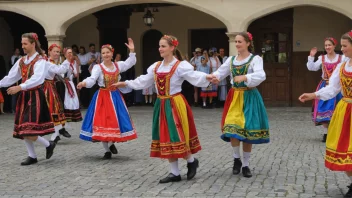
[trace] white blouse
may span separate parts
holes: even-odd
[[[59,75],[64,74],[68,71],[69,67],[69,63],[67,61],[66,63],[64,62],[63,64],[59,65],[54,64],[49,61],[46,62],[46,67],[48,67],[48,72],[46,74],[45,79],[52,80],[54,79],[55,75]]]
[[[69,78],[70,81],[73,81],[74,75],[77,75],[77,63],[75,60],[73,64],[73,69],[70,65],[70,62],[67,60],[66,60],[61,64],[63,65],[67,65],[68,67],[67,72],[65,72],[65,77]]]
[[[318,58],[318,59],[315,63],[314,61],[315,57],[309,56],[308,57],[307,67],[309,71],[317,71],[321,69],[322,67],[322,58],[321,54]],[[339,55],[340,54],[336,54],[335,58],[332,60],[331,60],[326,56],[328,55],[324,55],[325,62],[330,63],[334,63],[338,61]],[[342,54],[341,61],[342,62],[344,61],[346,57],[343,55]],[[322,70],[322,79],[324,76],[324,70]]]
[[[247,74],[245,75],[247,78],[247,82],[244,84],[248,87],[256,87],[266,79],[266,75],[264,70],[263,67],[263,60],[260,56],[256,55],[252,60],[249,66]],[[233,78],[231,70],[231,65],[232,56],[231,56],[229,57],[228,57],[224,64],[222,64],[218,70],[213,73],[220,81],[227,77],[229,74],[231,78],[231,84],[233,84]],[[238,56],[236,56],[233,62],[234,65],[241,65],[245,64],[249,60],[252,55],[251,53],[246,59],[239,61],[237,59]]]
[[[350,72],[352,72],[352,67],[350,66],[348,66],[350,60],[349,58],[345,58],[345,61],[341,62],[336,68],[331,76],[329,80],[329,85],[321,89],[316,92],[315,93],[318,98],[322,100],[328,100],[334,98],[337,94],[341,92],[340,73],[341,65],[345,62],[346,62],[345,71]]]
[[[104,80],[104,76],[100,66],[99,65],[95,65],[92,70],[91,76],[82,81],[85,82],[87,88],[91,88],[98,80],[98,85],[101,87],[105,87]],[[118,61],[117,63],[120,74],[121,73],[126,71],[136,64],[136,54],[134,53],[130,53],[129,56],[129,58],[124,61]],[[111,69],[110,69],[103,64],[105,63],[101,63],[101,64],[105,70],[106,70],[109,72],[114,72],[116,71],[116,67],[115,66]],[[121,77],[122,76],[119,76],[119,81]]]
[[[208,63],[207,63],[211,68],[213,73],[214,72],[221,66],[221,64],[220,60],[216,57],[215,58],[213,57],[209,57]]]
[[[202,87],[206,87],[210,84],[206,78],[206,74],[202,72],[194,71],[194,67],[186,61],[181,61],[178,66],[176,70],[172,76],[170,80],[170,95],[173,95],[182,91],[182,84],[184,80],[186,80],[195,86]],[[129,80],[125,81],[130,88],[137,90],[145,89],[153,85],[154,81],[154,70],[157,64],[157,61],[147,69],[147,74],[140,76],[134,80]],[[158,72],[169,72],[178,60],[174,56],[174,58],[169,65],[165,65],[163,60],[157,71]]]
[[[47,66],[46,68],[46,60],[44,59],[39,59],[34,65],[34,74],[28,79],[23,83],[20,84],[22,90],[26,90],[40,85],[43,84],[48,68]],[[22,78],[21,73],[20,66],[19,68],[19,63],[21,59],[19,59],[11,69],[8,75],[3,78],[0,82],[0,87],[8,87],[12,85],[18,81]],[[28,64],[38,55],[37,51],[36,53],[31,56],[32,57],[25,56],[24,59],[24,64]]]

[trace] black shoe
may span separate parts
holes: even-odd
[[[160,180],[159,183],[166,183],[173,182],[177,182],[181,181],[181,177],[180,175],[176,176],[174,174],[170,173],[167,177]]]
[[[194,178],[195,174],[196,176],[197,169],[199,166],[199,162],[195,157],[194,160],[192,163],[187,163],[187,169],[188,167],[187,176],[187,180],[189,180],[193,178]]]
[[[112,153],[110,152],[106,152],[103,157],[104,160],[109,159],[111,159],[112,155]]]
[[[109,148],[109,150],[110,150],[112,154],[117,154],[118,153],[117,149],[113,143]]]
[[[34,164],[38,162],[37,159],[38,158],[32,158],[28,156],[26,160],[21,163],[22,167],[23,166]]]
[[[57,144],[60,139],[61,141],[61,139],[58,135],[54,140],[55,144]]]
[[[240,158],[235,158],[234,161],[233,170],[233,174],[236,175],[240,173],[241,171],[242,163]]]
[[[346,186],[350,189],[348,191],[344,196],[344,198],[352,198],[352,183],[350,186]]]
[[[59,130],[59,134],[60,134],[67,138],[70,138],[72,136],[64,129],[66,128],[63,128]]]
[[[46,159],[50,159],[52,157],[54,149],[56,145],[56,143],[52,141],[49,141],[50,145],[47,147],[46,148]]]
[[[244,167],[242,167],[242,173],[244,177],[248,178],[252,177],[251,171],[250,170],[248,166]]]
[[[325,134],[324,133],[322,142],[326,142],[327,136],[327,134]]]

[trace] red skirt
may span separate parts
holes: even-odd
[[[4,103],[4,99],[0,88],[0,103]]]
[[[63,124],[67,121],[66,120],[62,103],[59,95],[55,87],[55,82],[52,80],[45,80],[44,85],[44,92],[51,116],[52,120],[53,121],[55,126]]]

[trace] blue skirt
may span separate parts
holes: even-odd
[[[332,117],[334,111],[337,104],[343,96],[340,92],[336,97],[329,100],[324,101],[322,100],[317,100],[313,101],[312,115],[312,119],[315,124],[316,125],[320,125],[324,123],[329,123]],[[322,79],[317,88],[317,91],[326,86],[327,86],[327,81],[323,80]]]
[[[105,89],[100,89],[95,93],[85,116],[81,130],[80,134],[80,138],[87,141],[118,142],[123,142],[138,138],[133,124],[123,98],[119,91],[112,91]]]

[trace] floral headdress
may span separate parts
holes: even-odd
[[[51,46],[47,49],[50,51],[55,47],[59,48],[61,51],[61,47],[54,43],[55,44],[49,45]]]
[[[249,32],[247,32],[247,34],[249,38],[250,41],[253,41],[253,37],[251,33]]]
[[[352,30],[348,32],[349,37],[352,39]]]
[[[173,38],[174,37],[172,37],[168,35],[165,35],[161,38],[171,41],[172,45],[175,47],[177,47],[179,44],[178,40]]]
[[[36,33],[32,33],[31,36],[32,36],[34,40],[38,41],[38,35]]]
[[[106,44],[102,46],[101,49],[106,48],[107,48],[113,52],[114,52],[114,48],[109,44]]]
[[[327,37],[327,39],[326,37],[324,41],[328,41],[326,40],[332,41],[334,45],[337,45],[337,40],[335,38],[331,37]]]

